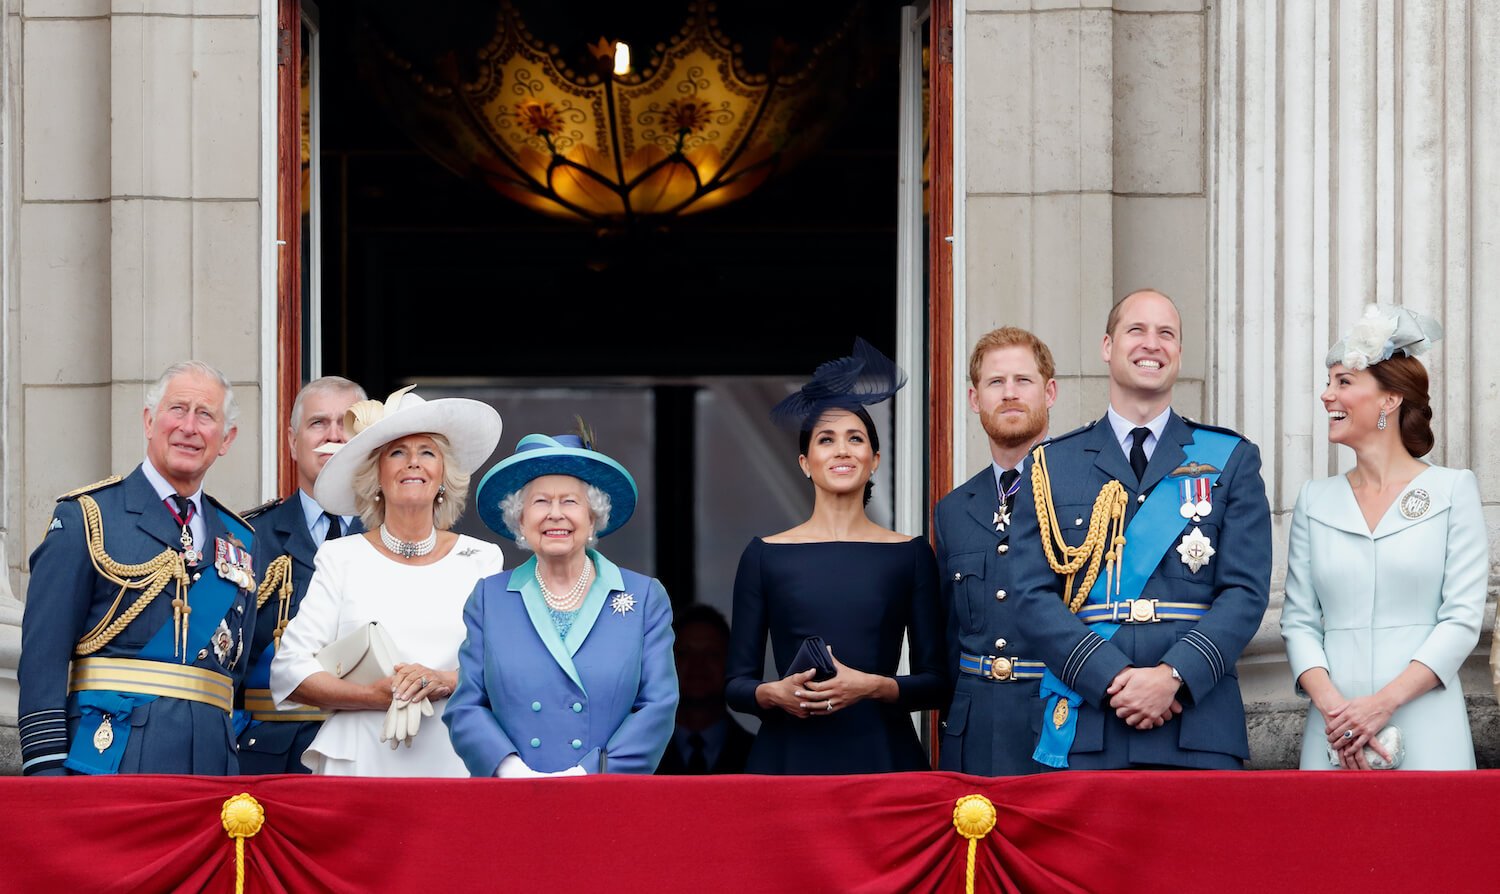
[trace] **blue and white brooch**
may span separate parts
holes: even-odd
[[[633,594],[627,593],[619,593],[612,597],[610,604],[612,611],[618,614],[623,614],[634,610],[636,602]]]

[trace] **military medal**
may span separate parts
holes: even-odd
[[[114,737],[110,717],[107,713],[102,718],[99,726],[92,736],[92,742],[94,746],[101,754],[108,750],[114,741]]]
[[[176,495],[165,501],[173,519],[181,526],[179,541],[185,563],[190,566],[195,565],[203,558],[202,553],[194,547],[193,538],[190,527],[190,522],[194,515],[195,504]],[[187,507],[185,516],[179,513],[177,509],[173,504],[173,500],[179,500]]]
[[[1053,712],[1052,719],[1055,728],[1060,729],[1065,725],[1069,714],[1069,704],[1066,699],[1060,698]]]
[[[1415,488],[1408,491],[1401,496],[1399,503],[1399,510],[1405,519],[1414,520],[1420,518],[1429,511],[1431,504],[1430,495],[1424,489]]]
[[[1181,502],[1179,513],[1183,518],[1197,522],[1211,513],[1212,509],[1211,494],[1213,485],[1207,477],[1183,478],[1179,482]]]
[[[223,538],[216,538],[215,543],[215,568],[219,576],[233,583],[241,589],[254,589],[254,582],[252,572],[252,557],[243,547]]]
[[[211,644],[216,658],[221,666],[230,667],[228,659],[233,643],[233,637],[225,621],[222,618],[211,640]]]
[[[993,516],[992,522],[997,533],[1005,533],[1011,521],[1011,509],[1012,499],[1018,490],[1021,482],[1020,474],[1015,472],[1016,478],[1009,487],[1002,490],[999,482],[997,480],[998,506]]]
[[[1188,566],[1191,572],[1195,573],[1199,571],[1203,565],[1207,564],[1216,551],[1212,546],[1207,536],[1202,533],[1200,528],[1195,527],[1190,534],[1183,535],[1182,540],[1177,549],[1183,563]]]

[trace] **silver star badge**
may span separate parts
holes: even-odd
[[[610,604],[611,609],[618,614],[623,614],[634,610],[635,604],[635,599],[632,593],[621,593],[612,597]]]
[[[1183,535],[1182,540],[1177,549],[1181,557],[1181,561],[1194,573],[1198,572],[1203,565],[1207,564],[1216,551],[1212,546],[1207,536],[1202,533],[1200,528],[1195,527],[1190,534]]]

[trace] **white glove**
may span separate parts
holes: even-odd
[[[410,748],[419,728],[422,715],[432,716],[434,712],[429,700],[425,699],[415,703],[393,698],[384,722],[380,739],[382,743],[388,742],[394,751],[404,742]]]
[[[516,753],[512,753],[503,759],[497,769],[496,774],[497,778],[538,778],[549,775],[532,770]]]
[[[405,702],[393,698],[385,716],[379,741],[383,743],[389,742],[393,750],[399,747],[398,726],[404,726],[404,708]]]
[[[586,771],[580,766],[576,765],[565,770],[551,773],[546,775],[557,777],[576,776],[583,776],[587,775]]]

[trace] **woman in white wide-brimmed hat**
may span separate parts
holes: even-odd
[[[406,387],[386,400],[357,402],[345,415],[349,442],[337,446],[315,482],[314,497],[331,514],[360,514],[368,533],[327,541],[316,555],[315,572],[298,614],[284,629],[271,670],[271,694],[281,710],[307,706],[332,713],[302,758],[316,774],[379,776],[466,776],[442,723],[436,723],[457,683],[458,649],[464,638],[463,604],[477,581],[503,568],[498,546],[448,531],[463,511],[471,473],[492,454],[503,428],[497,411],[482,402],[458,397],[425,401]],[[373,623],[383,630],[393,648],[394,673],[373,683],[357,684],[325,670],[317,656],[326,646],[362,632]]]

